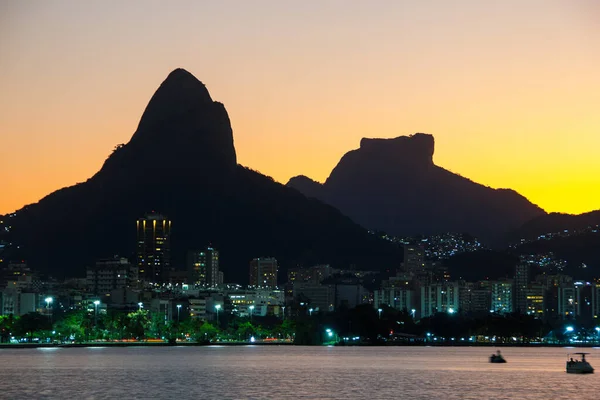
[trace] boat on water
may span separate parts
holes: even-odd
[[[507,362],[501,354],[500,350],[498,350],[496,354],[492,354],[490,357],[490,363],[505,363]]]
[[[566,373],[575,373],[579,374],[592,373],[594,372],[594,368],[589,364],[585,358],[585,354],[586,355],[591,353],[573,353],[574,356],[580,355],[582,360],[574,359],[569,353],[567,356],[568,360],[566,364]]]

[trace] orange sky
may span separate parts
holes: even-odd
[[[537,0],[492,2],[470,1],[337,1],[309,2],[263,1],[177,2],[171,7],[166,2],[48,1],[0,2],[0,213],[11,212],[59,188],[85,180],[98,170],[115,145],[129,140],[152,93],[172,69],[183,66],[206,84],[213,98],[224,103],[230,115],[239,162],[283,182],[300,173],[322,182],[344,153],[359,146],[360,137],[392,137],[426,131],[436,137],[435,163],[488,186],[513,188],[548,211],[579,213],[600,208],[600,27],[600,3],[591,0],[571,1]]]

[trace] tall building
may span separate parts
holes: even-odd
[[[192,251],[188,252],[187,263],[187,268],[190,275],[190,280],[192,284],[200,285],[204,285],[212,287],[222,284],[222,279],[219,267],[219,253],[215,248],[209,247],[200,251]]]
[[[570,284],[564,284],[559,287],[558,296],[559,302],[558,306],[560,315],[562,319],[575,319],[575,318],[584,323],[590,323],[594,318],[594,311],[595,284],[588,282],[574,282]]]
[[[276,258],[255,258],[250,262],[249,279],[249,286],[260,287],[277,288],[277,282],[278,264]]]
[[[487,314],[491,308],[491,293],[490,289],[485,287],[479,282],[475,283],[467,282],[460,282],[459,289],[459,308],[461,313],[470,314],[470,313]]]
[[[502,314],[508,314],[513,312],[513,297],[512,292],[513,288],[513,284],[512,280],[504,280],[502,281],[496,281],[490,282],[491,292],[491,307],[490,311],[495,313]]]
[[[529,272],[529,268],[528,264],[524,263],[520,263],[515,267],[514,286],[514,302],[513,302],[515,311],[521,314],[526,314],[528,310],[527,307],[527,292],[529,280],[528,278]]]
[[[574,284],[567,284],[559,286],[558,291],[558,313],[561,319],[575,319],[577,315],[578,302],[577,301],[577,293]]]
[[[88,289],[92,293],[96,295],[105,295],[116,289],[120,289],[136,285],[138,278],[137,267],[130,264],[129,260],[126,258],[113,257],[115,258],[104,259],[98,260],[94,267],[88,267],[86,273],[86,281]]]
[[[404,252],[403,271],[408,272],[415,273],[419,273],[425,270],[425,252],[423,247],[419,245],[404,245]]]
[[[530,285],[527,289],[525,293],[526,301],[526,314],[535,316],[541,319],[544,315],[545,309],[545,293],[546,291],[544,285]]]
[[[592,311],[593,317],[596,321],[600,316],[600,283],[596,283],[593,288],[592,294],[593,296],[592,307]]]
[[[443,312],[454,313],[459,311],[459,286],[458,282],[443,282],[445,283],[440,283],[423,286],[420,287],[421,295],[421,306],[420,313],[423,318],[431,316],[439,312]]]
[[[148,283],[163,283],[167,272],[170,266],[170,245],[171,221],[159,214],[152,213],[137,221],[137,260],[139,279]]]

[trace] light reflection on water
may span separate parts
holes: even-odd
[[[51,351],[44,349],[0,349],[0,398],[19,399],[23,398],[98,399],[126,398],[235,399],[282,399],[286,398],[329,399],[566,399],[590,400],[600,398],[597,391],[600,386],[597,375],[574,375],[564,373],[566,357],[574,348],[501,348],[508,364],[490,364],[487,357],[496,349],[488,347],[325,347],[257,346],[239,347],[220,346],[192,347],[62,348]],[[581,349],[590,353],[589,360],[600,372],[600,349]]]

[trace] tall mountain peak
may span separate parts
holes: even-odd
[[[113,153],[105,163],[103,170],[118,168],[122,173],[134,171],[138,174],[150,172],[164,174],[178,174],[184,170],[197,169],[212,170],[215,177],[234,169],[237,163],[230,120],[223,104],[213,101],[205,85],[193,75],[180,67],[171,72],[158,88],[150,100],[130,141]]]
[[[153,95],[142,116],[138,128],[138,132],[154,128],[158,125],[163,124],[167,124],[181,117],[200,106],[212,103],[212,99],[205,85],[193,75],[184,69],[179,68],[172,71],[162,83]]]

